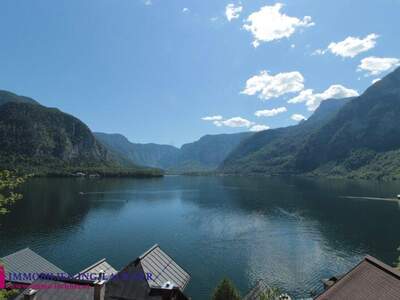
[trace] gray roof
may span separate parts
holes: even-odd
[[[94,288],[92,282],[78,280],[68,279],[63,279],[55,277],[54,278],[48,277],[50,278],[39,279],[35,281],[30,285],[28,289],[33,289],[37,290],[36,295],[37,300],[94,300]],[[18,297],[13,300],[24,300],[24,290]]]
[[[173,259],[160,249],[160,247],[156,244],[138,258],[145,274],[151,273],[149,274],[153,275],[148,280],[146,275],[147,282],[151,288],[161,288],[166,282],[170,282],[173,285],[177,287],[182,291],[185,289],[190,279],[190,275],[177,264],[173,260]]]
[[[110,280],[106,283],[105,296],[105,300],[114,300],[118,299],[129,300],[164,300],[168,299],[181,300],[188,300],[188,299],[179,288],[169,289],[152,289],[145,279],[144,272],[139,260],[135,260],[122,269],[118,274],[117,277]],[[142,274],[143,276],[137,278],[138,274]],[[117,278],[120,274],[121,278]]]
[[[105,275],[106,275],[105,278],[110,278],[111,275],[113,275],[117,274],[117,270],[112,267],[106,260],[105,257],[97,262],[74,275],[75,279],[76,278],[84,279],[84,274],[98,274],[102,271],[104,271]]]
[[[345,299],[358,300],[376,300],[380,299],[389,300],[400,300],[400,272],[378,260],[368,255],[367,257],[329,288],[315,299],[318,300],[341,300]]]
[[[2,258],[1,260],[5,268],[6,275],[6,279],[12,282],[25,283],[32,283],[31,276],[13,276],[9,274],[15,274],[17,275],[25,273],[32,275],[34,274],[49,273],[56,275],[56,274],[61,273],[66,274],[65,272],[30,249],[29,248],[25,248]]]

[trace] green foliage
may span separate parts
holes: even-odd
[[[278,289],[270,288],[272,289],[267,289],[269,290],[260,295],[259,300],[277,300],[280,295],[280,293]]]
[[[161,171],[136,166],[131,163],[123,164],[117,158],[98,142],[86,124],[74,117],[54,108],[45,107],[30,98],[23,97],[4,91],[0,91],[0,149],[0,169],[14,170],[23,174],[33,174],[37,176],[72,176],[73,172],[95,173],[102,176],[133,176],[138,177],[161,176]]]
[[[19,292],[17,291],[19,290],[0,290],[0,300],[5,300],[12,299],[16,296],[17,296]]]
[[[5,214],[9,211],[9,207],[16,201],[22,198],[22,194],[15,193],[15,189],[24,182],[24,178],[18,176],[14,173],[7,170],[0,171],[0,215]]]
[[[218,285],[214,291],[212,298],[212,300],[240,300],[240,295],[234,285],[229,279],[225,278]]]

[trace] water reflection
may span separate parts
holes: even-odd
[[[341,198],[345,195],[380,197],[392,197],[398,193],[399,185],[395,183],[329,180],[315,180],[296,178],[196,177],[173,177],[159,179],[140,180],[124,179],[34,179],[23,187],[25,198],[16,204],[10,214],[0,219],[0,256],[27,246],[40,253],[59,265],[68,272],[75,273],[100,258],[105,257],[116,267],[120,268],[157,242],[192,274],[192,280],[188,292],[196,299],[207,298],[212,289],[222,276],[230,276],[244,293],[257,279],[261,278],[298,296],[304,296],[320,288],[320,279],[346,270],[367,253],[378,257],[388,263],[394,261],[397,254],[396,250],[400,243],[396,229],[400,227],[399,206],[396,202],[363,201]]]

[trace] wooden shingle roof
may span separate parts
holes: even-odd
[[[356,300],[376,300],[380,299],[385,300],[400,300],[400,272],[378,260],[370,256],[368,256],[328,289],[316,298],[314,300],[343,300],[347,299]]]
[[[25,248],[2,258],[1,260],[5,268],[6,276],[6,280],[9,279],[9,281],[19,283],[32,283],[33,274],[39,274],[43,273],[56,275],[61,273],[66,274],[64,271],[30,249],[29,248]],[[23,276],[23,274],[27,274],[31,276]]]

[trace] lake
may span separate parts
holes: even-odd
[[[400,205],[394,201],[347,199],[340,196],[392,197],[400,192],[400,184],[395,182],[382,183],[370,181],[320,180],[296,178],[230,177],[199,177],[168,176],[157,179],[32,179],[22,187],[24,199],[15,204],[11,213],[0,218],[0,257],[28,246],[69,273],[74,274],[105,256],[115,268],[121,268],[156,243],[192,275],[192,279],[186,292],[195,300],[208,298],[218,281],[225,276],[232,279],[243,295],[250,289],[257,279],[264,279],[271,285],[282,289],[297,297],[305,297],[320,290],[322,286],[320,280],[346,271],[368,253],[391,265],[400,253],[396,250],[400,245]]]

